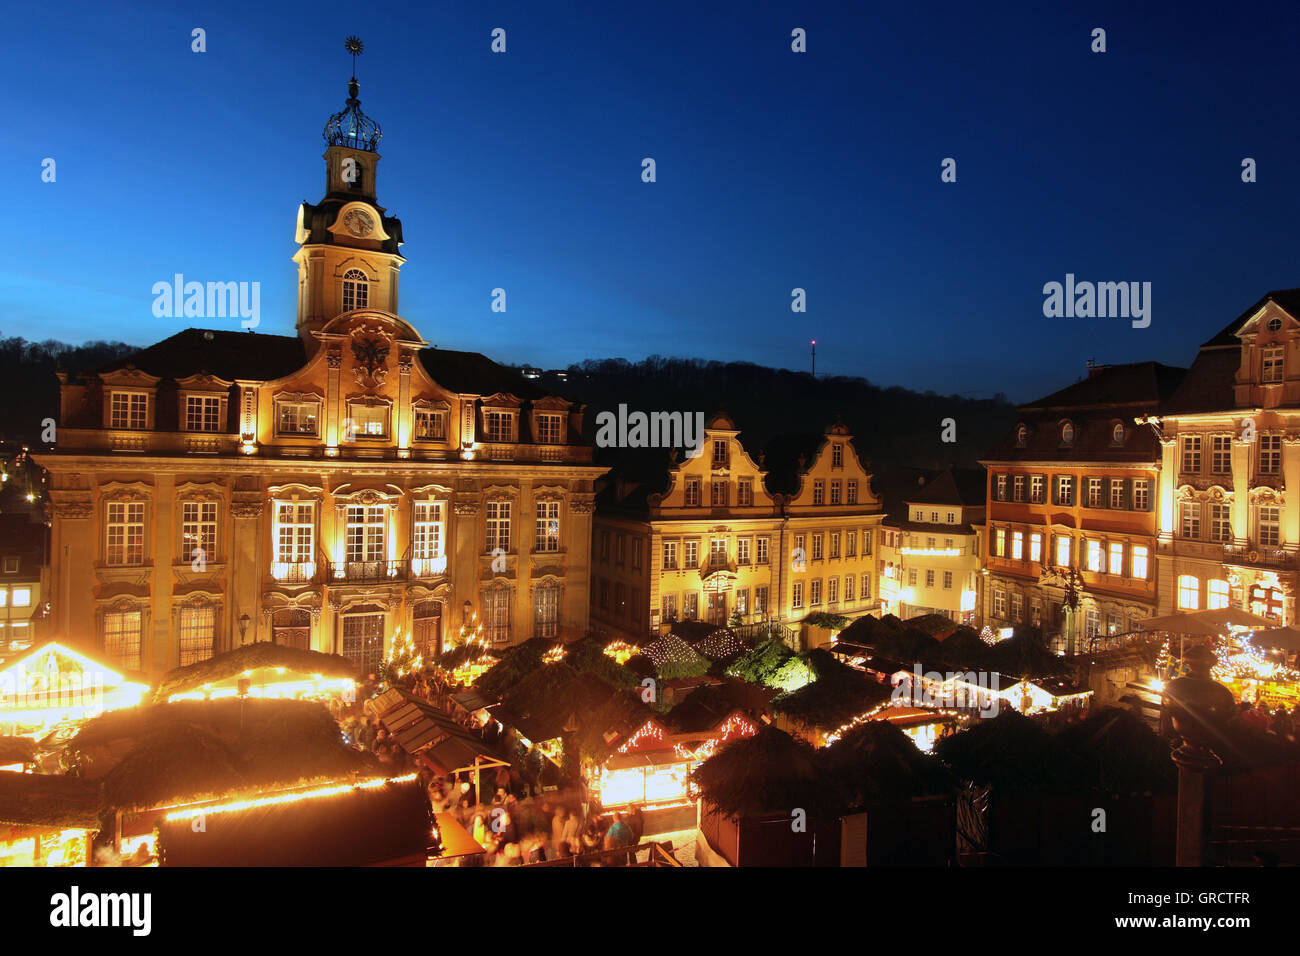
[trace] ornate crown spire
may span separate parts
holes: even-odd
[[[355,36],[349,36],[345,41],[345,48],[353,58],[353,73],[348,86],[349,97],[345,108],[331,116],[324,127],[323,136],[328,146],[341,146],[375,152],[382,137],[382,130],[379,123],[362,112],[358,96],[359,84],[356,78],[356,57],[364,52],[364,43]]]

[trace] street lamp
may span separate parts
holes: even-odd
[[[241,615],[238,621],[241,635],[241,644],[245,643],[245,636],[251,620],[249,614],[245,613]]]

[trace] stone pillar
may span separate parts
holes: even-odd
[[[341,438],[340,431],[341,427],[340,414],[341,388],[340,383],[342,359],[342,353],[332,349],[327,356],[328,370],[325,403],[325,427],[326,455],[338,456],[338,448]]]
[[[1281,519],[1280,538],[1280,545],[1288,551],[1295,552],[1300,541],[1300,495],[1295,492],[1300,489],[1300,436],[1286,435],[1282,440],[1282,475],[1284,482],[1284,487],[1289,493],[1285,495]]]
[[[397,406],[394,410],[394,425],[397,441],[399,458],[409,458],[413,436],[413,411],[411,405],[411,387],[412,353],[404,351],[398,361],[399,377],[399,396]]]
[[[1230,512],[1234,548],[1243,549],[1248,545],[1249,525],[1249,499],[1251,455],[1256,446],[1255,441],[1244,441],[1235,438],[1232,443],[1232,486],[1233,496]]]
[[[260,607],[261,580],[270,572],[271,555],[265,552],[261,544],[268,539],[263,522],[266,507],[261,491],[235,491],[232,497],[230,549],[226,559],[229,570],[229,619],[225,624],[225,646],[220,650],[227,650],[259,640],[264,623]],[[245,613],[249,618],[249,625],[244,634],[240,635],[239,620]],[[270,639],[269,630],[264,637]]]
[[[1177,439],[1173,437],[1161,438],[1161,466],[1159,474],[1158,503],[1159,525],[1158,530],[1159,540],[1163,543],[1173,541],[1176,518],[1175,511],[1175,493],[1178,463],[1176,455],[1177,447]]]

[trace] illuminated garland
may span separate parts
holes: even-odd
[[[618,749],[619,754],[625,754],[639,745],[643,741],[648,739],[658,743],[664,741],[665,733],[663,727],[653,720],[649,720],[635,731]]]
[[[192,819],[205,816],[298,802],[306,800],[339,795],[350,792],[375,789],[389,783],[405,783],[418,779],[418,774],[414,773],[394,778],[374,778],[356,783],[335,784],[307,791],[299,791],[214,805],[205,805],[173,811],[164,818],[169,822]]]

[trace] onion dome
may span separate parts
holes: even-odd
[[[349,97],[345,108],[331,116],[324,127],[323,136],[328,146],[340,146],[373,152],[377,151],[378,145],[382,137],[382,130],[379,123],[362,112],[358,98],[359,84],[354,75],[348,85]]]

